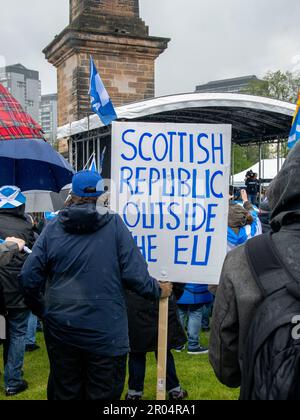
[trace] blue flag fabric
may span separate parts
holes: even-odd
[[[299,108],[298,113],[294,121],[291,132],[289,138],[288,143],[288,147],[289,149],[293,148],[296,143],[300,140],[300,110]]]
[[[97,70],[92,57],[90,59],[90,89],[91,105],[92,109],[99,117],[105,126],[109,125],[113,121],[117,119],[117,115],[113,105],[107,91]]]
[[[292,127],[288,141],[288,148],[291,149],[293,148],[296,143],[300,140],[300,95],[299,93],[296,110],[293,121]]]
[[[97,167],[96,161],[95,157],[94,157],[90,166],[89,170],[94,172],[98,172]]]

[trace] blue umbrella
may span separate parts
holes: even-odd
[[[12,140],[0,141],[0,185],[16,185],[23,191],[37,190],[59,192],[66,185],[71,183],[74,172],[72,168],[67,161],[46,142],[41,139],[23,139],[21,140]]]

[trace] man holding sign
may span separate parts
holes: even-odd
[[[99,199],[104,192],[104,181],[98,173],[91,171],[81,171],[73,177],[71,197],[66,208],[61,211],[56,219],[47,225],[38,240],[22,271],[21,281],[27,302],[33,313],[44,319],[44,330],[50,364],[50,377],[48,389],[48,400],[119,400],[124,387],[127,355],[129,351],[128,324],[124,288],[129,289],[146,298],[157,300],[161,297],[168,297],[173,289],[171,284],[160,284],[149,275],[147,266],[132,237],[120,217],[99,204]],[[41,291],[46,290],[44,299]]]

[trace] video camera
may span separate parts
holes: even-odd
[[[248,171],[246,174],[246,178],[254,178],[255,174],[252,170]]]

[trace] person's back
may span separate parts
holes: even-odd
[[[25,241],[26,245],[30,248],[34,245],[34,236],[32,226],[25,216],[25,205],[20,206],[15,208],[0,208],[0,238],[4,238],[14,236]],[[20,291],[18,276],[20,274],[22,267],[26,260],[26,254],[16,253],[7,265],[0,269],[0,281],[2,285],[5,297],[6,307],[12,309],[24,308],[25,307],[22,295]]]
[[[22,369],[25,351],[25,343],[29,314],[29,310],[24,301],[21,290],[18,277],[26,258],[26,253],[17,252],[13,257],[8,264],[0,268],[0,286],[2,290],[6,315],[7,333],[7,338],[4,344],[4,362],[5,368],[4,379],[7,396],[13,396],[25,390],[28,386],[27,382],[23,379]],[[30,249],[34,243],[33,227],[31,223],[25,215],[25,206],[26,198],[16,186],[4,186],[0,188],[0,239],[4,239],[10,236],[13,236],[25,242]]]
[[[126,358],[129,348],[127,313],[125,299],[125,288],[131,289],[142,296],[156,299],[160,298],[160,287],[156,280],[150,277],[145,260],[136,245],[132,236],[119,216],[110,212],[105,208],[96,204],[102,191],[102,179],[98,173],[87,171],[82,171],[73,177],[73,194],[67,208],[61,211],[58,217],[45,228],[22,271],[22,282],[26,301],[34,313],[44,319],[45,336],[51,369],[48,391],[48,399],[119,399],[125,382]],[[41,293],[45,288],[45,298]]]
[[[260,186],[260,184],[257,178],[257,175],[252,173],[247,179],[245,183],[246,185],[246,190],[249,197],[250,202],[254,205],[256,205],[257,201],[257,196],[259,192]]]
[[[249,331],[252,321],[263,299],[262,293],[257,285],[247,260],[245,246],[241,246],[229,253],[224,265],[216,300],[213,318],[210,348],[210,360],[217,376],[221,382],[230,387],[239,387],[241,383],[242,360]],[[299,252],[300,234],[300,145],[298,144],[289,156],[277,178],[272,183],[268,193],[269,203],[273,211],[272,216],[272,227],[275,232],[272,237],[276,248],[284,264],[288,266],[294,277],[299,280],[300,288],[300,257]]]
[[[158,301],[148,300],[129,290],[126,294],[130,343],[129,368],[128,393],[126,397],[127,400],[136,400],[141,399],[144,389],[144,382],[146,370],[146,354],[153,351],[157,357],[158,347],[159,304]],[[181,325],[177,310],[177,300],[182,296],[184,288],[184,284],[178,284],[174,283],[173,288],[174,292],[169,300],[168,329],[167,362],[167,375],[166,388],[170,400],[180,400],[187,397],[187,393],[181,386],[176,371],[175,362],[171,350],[185,345],[186,339],[185,333]]]
[[[124,260],[131,256],[127,254],[133,245],[128,241],[134,240],[129,236],[124,240],[125,227],[121,219],[118,215],[110,213],[106,208],[97,207],[93,204],[80,204],[71,206],[60,212],[58,219],[50,223],[45,229],[38,244],[47,254],[40,256],[50,262],[45,297],[45,309],[46,321],[60,338],[78,346],[95,351],[102,354],[116,355],[128,352],[128,332],[126,309],[124,298],[124,283],[121,273],[120,259],[123,264],[129,262]],[[128,287],[133,286],[134,276],[145,276],[146,264],[140,255],[136,254],[130,264],[136,264],[136,272],[129,281]],[[147,292],[147,284],[141,282],[135,286],[147,296],[155,294],[155,287],[152,283]],[[29,275],[24,268],[24,276]]]
[[[253,176],[249,177],[246,181],[246,186],[247,194],[250,195],[256,195],[259,191],[259,182],[254,173]]]
[[[15,255],[22,250],[25,244],[23,240],[13,237],[9,237],[4,240],[0,240],[0,267],[4,267],[10,262],[14,255]],[[6,312],[6,308],[4,296],[3,291],[3,287],[0,282],[0,341],[6,338],[6,334],[5,321],[4,316]]]
[[[126,294],[126,298],[129,324],[130,347],[132,352],[138,353],[143,352],[147,353],[157,351],[157,347],[159,311],[159,302],[156,300],[148,300],[129,290]],[[173,349],[186,343],[186,336],[181,326],[177,311],[177,299],[182,296],[184,288],[184,284],[173,284],[174,292],[169,300],[169,322],[168,345],[168,349]]]

